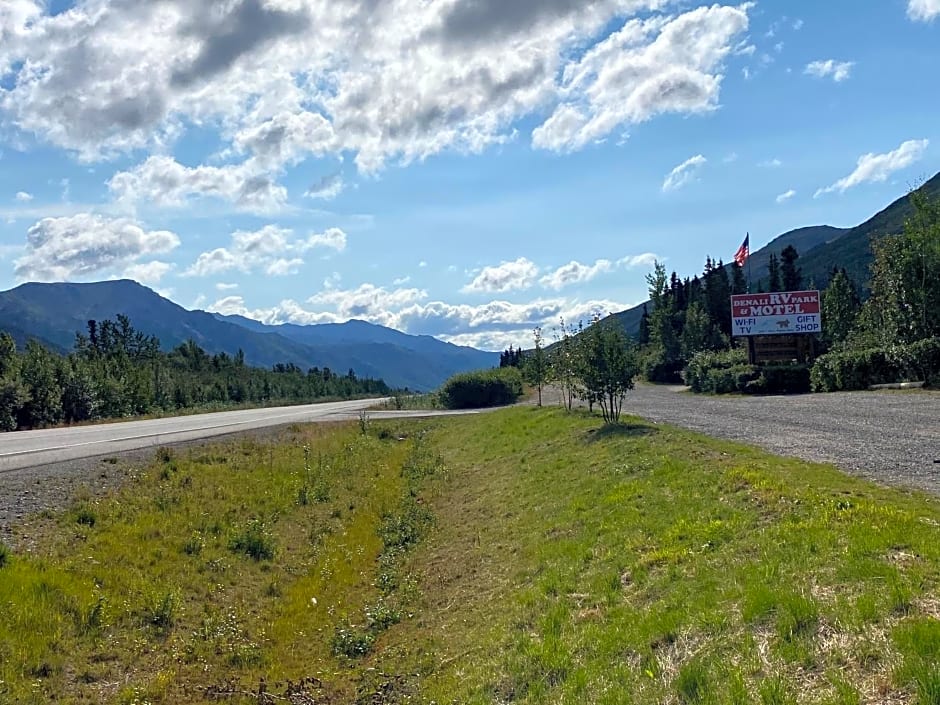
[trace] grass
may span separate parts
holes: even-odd
[[[8,551],[0,576],[0,621],[0,702],[303,702],[788,704],[852,705],[865,702],[940,703],[940,521],[938,502],[922,495],[880,488],[825,466],[778,458],[750,448],[632,419],[621,430],[600,430],[598,418],[526,406],[473,417],[358,425],[294,427],[276,442],[234,441],[175,453],[162,451],[137,481],[109,498],[88,498],[60,516],[32,519],[28,529],[37,547],[29,554]],[[301,501],[302,486],[326,488],[324,501]]]

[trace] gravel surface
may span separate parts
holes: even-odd
[[[627,396],[623,413],[636,415],[658,423],[669,423],[720,438],[740,441],[759,446],[776,454],[829,463],[882,484],[921,489],[940,495],[940,443],[940,392],[910,391],[885,391],[754,397],[693,395],[680,387],[639,385]]]

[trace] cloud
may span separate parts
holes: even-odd
[[[139,264],[130,265],[124,271],[122,276],[146,285],[157,285],[167,273],[173,269],[174,265],[170,263],[155,260],[150,262]]]
[[[75,3],[68,11],[53,13],[38,0],[4,0],[0,5],[0,72],[5,76],[0,108],[12,128],[92,161],[144,151],[166,155],[181,136],[196,130],[215,130],[231,154],[246,154],[252,169],[241,180],[267,178],[275,202],[277,170],[313,155],[351,155],[361,172],[378,172],[390,162],[406,164],[446,150],[474,153],[514,138],[523,118],[550,113],[550,118],[532,135],[535,145],[563,151],[592,143],[662,113],[699,113],[717,108],[723,64],[747,30],[749,5],[704,7],[678,15],[663,15],[664,0],[531,0],[428,3],[424,0],[227,0],[93,1]]]
[[[324,176],[309,188],[304,195],[310,198],[317,198],[327,200],[331,200],[337,197],[343,191],[345,184],[341,174],[338,173]]]
[[[927,22],[931,21],[940,15],[940,0],[909,0],[907,11],[908,16],[913,20]]]
[[[327,248],[340,252],[346,248],[346,234],[338,228],[331,228],[323,233],[312,233],[304,240],[296,239],[292,230],[269,224],[257,231],[237,231],[232,234],[230,247],[218,248],[200,254],[195,262],[184,272],[183,276],[208,276],[235,270],[247,273],[259,270],[270,276],[285,276],[295,274],[304,263],[303,258],[296,256],[317,248]]]
[[[303,251],[318,248],[323,248],[332,249],[338,252],[344,251],[347,244],[347,236],[345,232],[338,228],[329,228],[323,233],[312,233],[300,246]]]
[[[819,78],[831,77],[836,82],[841,82],[848,79],[856,62],[838,62],[832,59],[823,61],[813,61],[806,66],[804,73]]]
[[[662,191],[666,192],[680,189],[692,180],[701,166],[707,163],[707,159],[700,154],[692,157],[674,168],[666,177],[662,186]]]
[[[462,292],[467,293],[488,293],[505,292],[513,290],[523,290],[529,288],[534,284],[540,269],[532,262],[523,256],[514,261],[505,261],[496,266],[489,266],[482,269],[470,283],[463,287]]]
[[[776,203],[781,204],[785,203],[791,199],[795,196],[797,192],[792,189],[780,194],[776,198]]]
[[[28,192],[20,191],[15,194],[15,199],[16,201],[24,203],[32,201],[34,198],[34,196]]]
[[[722,78],[721,69],[725,58],[735,50],[738,38],[749,28],[746,7],[715,6],[699,8],[676,17],[657,16],[627,21],[620,29],[586,51],[581,58],[567,64],[563,69],[561,91],[564,100],[546,121],[533,132],[533,146],[556,151],[571,151],[606,138],[611,132],[626,124],[641,123],[663,113],[691,114],[707,112],[716,109]]]
[[[768,160],[758,163],[758,166],[764,168],[779,168],[783,165],[782,161],[777,158],[772,159]]]
[[[236,289],[240,286],[236,283],[230,283],[220,282],[215,285],[215,288],[219,291],[228,291]]]
[[[195,3],[196,15],[184,25],[185,32],[197,40],[199,49],[192,61],[186,66],[175,70],[170,78],[174,85],[187,86],[204,81],[231,68],[241,57],[249,54],[258,48],[281,37],[306,33],[310,25],[310,16],[302,10],[293,12],[285,11],[265,5],[261,0],[244,0],[230,4],[229,13],[213,12],[211,5]]]
[[[619,268],[632,268],[642,266],[651,266],[657,258],[656,254],[645,253],[640,255],[625,257],[615,262],[605,259],[599,259],[590,265],[581,263],[574,260],[558,268],[542,277],[538,282],[544,287],[558,291],[570,285],[591,281],[599,275],[612,272]]]
[[[142,203],[168,207],[181,208],[200,198],[215,198],[232,203],[242,211],[263,214],[281,211],[287,200],[287,191],[249,162],[221,167],[211,166],[186,167],[170,157],[154,156],[130,170],[115,174],[108,183],[109,189],[119,202],[133,208]]]
[[[814,198],[835,191],[844,192],[850,188],[868,182],[883,182],[893,173],[903,169],[920,159],[929,145],[929,139],[904,141],[897,149],[887,153],[881,154],[868,153],[858,158],[856,169],[850,174],[827,187],[821,188],[815,193]]]
[[[42,219],[27,231],[27,243],[24,255],[15,261],[15,274],[18,279],[33,281],[57,281],[78,280],[109,275],[143,274],[157,280],[168,271],[169,265],[161,262],[138,263],[139,259],[151,255],[168,253],[180,245],[178,235],[168,231],[146,231],[135,221],[124,219],[112,219],[89,213],[83,213],[72,216]]]

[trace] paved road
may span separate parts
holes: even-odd
[[[940,459],[940,392],[863,392],[755,397],[693,395],[673,387],[639,385],[626,398],[624,413],[637,415],[653,421],[673,424],[715,436],[754,444],[778,454],[831,463],[884,484],[921,488],[940,495],[940,464],[933,462]]]
[[[200,439],[243,431],[299,422],[334,421],[358,418],[360,411],[384,400],[370,399],[295,406],[222,412],[189,416],[0,434],[0,473],[34,466],[118,453],[150,447]],[[369,411],[369,418],[410,417],[443,414],[447,412],[383,412]]]

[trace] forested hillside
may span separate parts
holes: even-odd
[[[305,370],[292,363],[278,363],[267,369],[247,366],[243,351],[209,354],[192,339],[164,352],[158,338],[135,329],[126,316],[118,316],[116,320],[87,321],[85,331],[75,334],[73,351],[63,356],[31,338],[20,351],[12,334],[0,331],[0,430],[11,430],[205,407],[221,407],[240,404],[301,403],[325,399],[388,394],[390,388],[381,380],[357,378],[355,371],[313,367]]]

